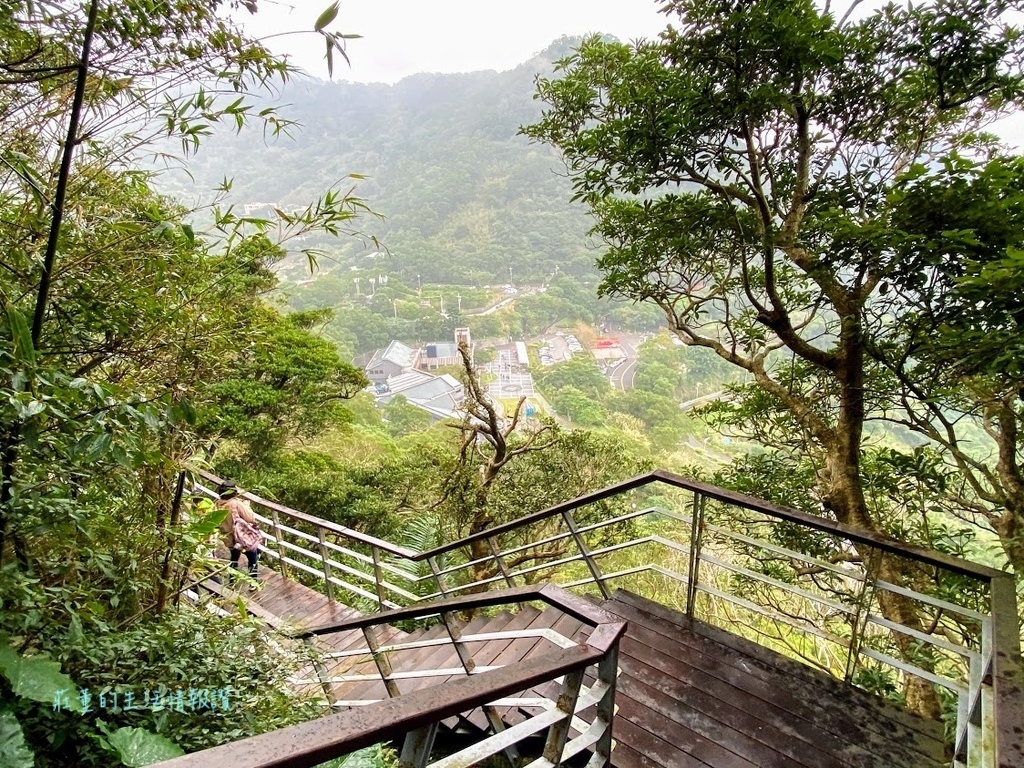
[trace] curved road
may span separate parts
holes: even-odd
[[[620,340],[620,346],[625,354],[625,360],[612,371],[610,378],[612,386],[624,390],[632,390],[634,387],[634,378],[639,362],[638,352],[634,346],[625,340]]]

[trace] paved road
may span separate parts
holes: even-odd
[[[639,361],[638,353],[635,347],[624,339],[620,339],[620,346],[626,356],[623,362],[618,365],[612,372],[611,377],[612,387],[624,390],[632,390],[634,387],[634,378]]]
[[[716,400],[722,399],[725,392],[724,390],[721,390],[687,401],[680,403],[680,410],[687,411]]]

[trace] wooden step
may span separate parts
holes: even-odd
[[[833,750],[849,749],[855,757],[869,762],[875,748],[887,748],[892,736],[898,735],[912,744],[919,734],[892,726],[887,740],[871,729],[877,716],[868,709],[856,708],[857,718],[871,718],[871,725],[851,717],[851,710],[828,705],[833,700],[819,695],[808,697],[805,689],[796,688],[788,681],[774,681],[750,674],[749,668],[739,668],[723,661],[724,653],[714,653],[715,648],[699,648],[681,643],[679,653],[669,654],[671,640],[641,625],[642,618],[621,608],[622,617],[632,621],[628,635],[622,642],[621,650],[624,657],[643,660],[661,672],[671,667],[675,676],[698,692],[699,699],[703,691],[720,690],[727,699],[747,702],[756,719],[774,707],[783,707],[791,716],[773,722],[763,732],[783,739],[773,747],[785,753],[802,743]],[[926,748],[933,748],[934,744],[923,742]],[[734,716],[726,712],[726,720]]]
[[[797,693],[795,703],[802,702],[809,708],[807,720],[821,721],[821,702],[842,701],[842,723],[855,729],[848,734],[852,740],[865,739],[864,728],[888,741],[895,737],[904,742],[910,741],[926,753],[944,743],[943,726],[939,722],[927,720],[798,661],[783,656],[754,642],[703,622],[692,621],[683,614],[634,594],[619,590],[614,599],[618,602],[635,607],[654,620],[647,625],[664,636],[678,640],[697,651],[708,649],[719,659],[740,670],[747,678],[754,677],[769,683],[775,696],[780,685]],[[805,684],[821,689],[808,699]],[[848,716],[852,712],[859,716],[853,719]],[[691,631],[681,633],[680,628]]]
[[[666,748],[651,737],[671,741],[685,753],[709,766],[753,764],[760,767],[833,765],[861,768],[944,768],[943,744],[931,737],[932,725],[816,670],[757,646],[757,656],[738,651],[730,633],[711,629],[665,607],[620,591],[601,607],[630,622],[620,648],[621,674],[616,698],[621,708],[614,727],[618,739],[620,720],[632,723],[624,730],[641,741],[626,744],[636,753],[650,755],[649,748],[663,753]]]

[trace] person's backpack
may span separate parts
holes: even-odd
[[[236,547],[245,551],[252,551],[257,550],[262,540],[258,525],[255,521],[251,523],[237,513],[233,515],[232,528]]]

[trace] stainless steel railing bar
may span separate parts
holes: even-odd
[[[862,647],[860,651],[861,655],[926,680],[949,690],[967,699],[968,689],[957,682],[943,677],[917,666],[900,660],[892,656],[868,647]]]
[[[842,647],[847,647],[847,641],[841,637],[802,622],[785,614],[765,608],[745,599],[722,591],[703,583],[696,584],[697,591],[711,595],[770,619],[787,625],[797,630],[817,637]]]
[[[877,588],[893,592],[944,610],[957,613],[968,618],[984,621],[988,618],[988,614],[983,614],[971,609],[890,583],[877,578],[874,583]]]
[[[779,546],[767,541],[735,532],[711,523],[705,523],[705,529],[724,537],[764,549],[807,564],[816,566],[853,580],[864,581],[863,569],[844,568],[820,559]]]
[[[887,619],[874,613],[869,613],[867,619],[872,624],[913,637],[921,641],[963,657],[969,661],[974,658],[981,658],[980,653],[967,647],[955,644],[935,635],[928,634]]]
[[[724,561],[711,555],[701,554],[699,558],[702,563],[709,563],[718,567],[762,583],[771,585],[785,592],[796,595],[808,600],[813,601],[852,616],[856,611],[856,607],[822,595],[815,594],[773,578],[738,565]]]

